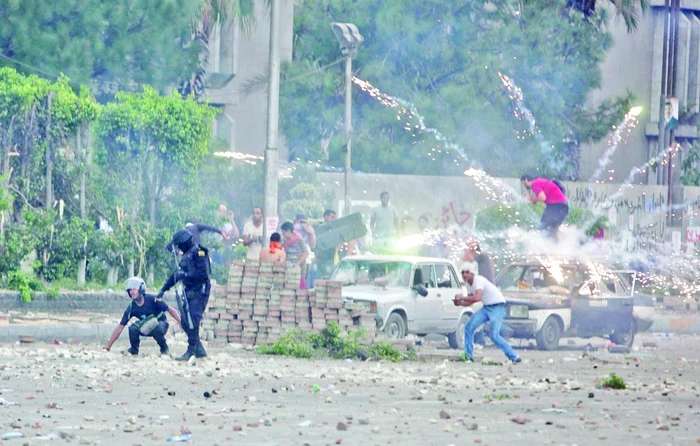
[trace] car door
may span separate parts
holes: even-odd
[[[461,286],[453,267],[447,263],[436,263],[434,266],[437,279],[438,291],[437,297],[440,299],[441,311],[439,326],[442,333],[449,333],[453,332],[458,323],[463,307],[455,306],[453,302],[456,295],[462,292]]]
[[[633,321],[633,312],[632,299],[616,275],[612,274],[595,277],[590,277],[575,293],[571,304],[572,318],[571,322],[572,332],[580,336],[600,336],[619,331],[625,331]]]
[[[415,301],[415,327],[414,331],[421,334],[438,332],[440,328],[441,314],[442,310],[441,303],[441,289],[437,287],[437,283],[434,265],[430,263],[417,264],[414,272],[413,285],[421,284],[427,289],[428,294],[424,297],[417,293],[413,292],[413,297]]]

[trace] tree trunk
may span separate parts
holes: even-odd
[[[86,160],[85,151],[82,142],[82,135],[83,127],[82,125],[78,127],[77,134],[77,151],[80,155],[81,164],[82,164],[80,180],[80,210],[82,220],[87,218],[85,202],[85,180]],[[85,251],[87,239],[83,251],[83,257],[79,262],[77,274],[77,281],[79,285],[84,285],[86,281],[87,256]]]
[[[47,107],[48,111],[48,119],[46,131],[46,146],[45,150],[46,172],[46,194],[45,201],[46,199],[45,207],[47,211],[51,209],[53,200],[52,181],[53,162],[51,149],[52,145],[51,131],[52,121],[51,113],[53,92],[49,92],[48,97],[48,103]]]
[[[78,267],[77,277],[77,281],[79,285],[84,285],[86,281],[86,273],[87,261],[87,257],[83,257],[80,261]]]
[[[87,157],[86,155],[87,149],[83,146],[82,141],[83,126],[82,125],[78,127],[77,136],[77,150],[80,155],[81,168],[80,177],[80,191],[79,195],[80,203],[80,213],[82,220],[87,218],[86,206],[85,187],[87,164]]]
[[[152,177],[150,199],[150,210],[149,221],[151,226],[155,226],[156,222],[156,208],[158,189],[158,177],[157,173],[158,171],[157,160],[154,160],[152,170]]]
[[[36,119],[36,104],[33,104],[25,119],[25,134],[23,147],[20,159],[20,166],[21,186],[20,186],[25,196],[29,196],[28,190],[29,190],[29,179],[27,175],[27,168],[31,159],[30,156],[31,146],[30,142],[32,138]]]
[[[119,269],[118,266],[112,266],[108,272],[107,283],[107,285],[112,286],[116,285],[118,278]]]
[[[128,276],[130,277],[134,277],[135,275],[135,265],[136,261],[137,260],[133,259],[129,262],[128,271]]]
[[[152,172],[150,198],[150,211],[149,220],[151,227],[155,227],[156,223],[156,207],[158,192],[158,159],[154,155],[151,172]],[[155,266],[152,261],[148,263],[147,272],[147,284],[153,284],[155,279]]]
[[[136,222],[138,219],[138,214],[140,199],[143,193],[143,180],[144,170],[143,161],[139,163],[136,181],[136,190],[133,199],[134,199],[131,211],[131,216],[132,222]]]

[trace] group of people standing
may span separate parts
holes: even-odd
[[[269,245],[264,247],[263,232],[263,216],[261,207],[254,207],[251,220],[244,225],[242,236],[244,245],[247,249],[246,259],[285,263],[291,267],[300,267],[302,277],[299,288],[312,288],[314,281],[320,278],[328,278],[332,272],[334,266],[344,254],[353,250],[352,242],[327,249],[317,249],[316,242],[316,230],[329,230],[322,225],[313,227],[304,213],[297,213],[294,222],[284,222],[280,227],[280,231],[270,234]],[[336,219],[338,214],[333,210],[327,209],[323,215],[323,223],[330,223]],[[313,261],[309,261],[313,251]]]

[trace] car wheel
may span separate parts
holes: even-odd
[[[610,334],[610,340],[618,345],[623,346],[630,348],[632,347],[634,341],[636,330],[635,324],[632,323],[629,329],[625,332],[618,332]]]
[[[536,342],[539,349],[544,350],[555,350],[559,344],[561,333],[561,328],[558,322],[554,317],[550,316],[545,321],[541,329],[536,335]]]
[[[456,331],[447,335],[448,342],[450,347],[454,349],[464,350],[464,329],[467,322],[470,316],[466,314],[461,317],[461,318],[458,324]]]
[[[384,328],[384,332],[387,337],[391,339],[403,339],[406,335],[406,324],[402,316],[398,313],[394,312],[389,317]]]

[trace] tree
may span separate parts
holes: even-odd
[[[502,175],[518,175],[525,169],[538,167],[571,179],[578,174],[571,168],[581,143],[602,138],[600,128],[608,129],[623,116],[632,95],[607,101],[598,110],[583,109],[588,92],[600,85],[601,73],[599,67],[613,41],[605,29],[608,18],[604,8],[586,16],[562,0],[535,0],[528,2],[483,3],[467,1],[388,2],[325,0],[322,6],[307,0],[297,6],[295,24],[295,52],[293,61],[284,66],[281,94],[281,126],[291,152],[312,160],[324,159],[331,166],[342,165],[344,137],[342,129],[343,79],[341,66],[321,69],[341,56],[328,23],[334,21],[354,22],[366,38],[354,62],[355,76],[371,81],[380,91],[370,94],[355,89],[353,95],[353,169],[395,173],[460,174],[472,159],[478,159],[489,172]],[[500,80],[498,72],[508,75],[522,90],[524,100],[518,103]],[[534,127],[524,117],[528,111],[538,119]],[[392,107],[393,98],[403,98]]]
[[[140,85],[151,84],[161,91],[169,90],[188,75],[198,63],[201,48],[190,44],[192,17],[196,16],[201,0],[175,0],[164,2],[133,2],[129,0],[116,0],[108,2],[97,2],[93,0],[71,0],[58,2],[49,0],[0,0],[0,10],[3,19],[0,23],[0,53],[26,65],[16,67],[24,69],[29,66],[53,75],[63,72],[79,84],[93,85],[101,96],[111,97],[118,90],[136,90]]]
[[[255,26],[255,0],[175,0],[164,2],[134,2],[127,0],[100,2],[93,0],[70,0],[59,2],[47,0],[0,0],[0,54],[17,61],[15,68],[50,75],[65,73],[77,84],[91,84],[101,99],[109,99],[119,90],[135,91],[147,83],[163,93],[177,86],[184,95],[201,93],[205,84],[209,40],[217,24],[234,23],[246,32]]]
[[[256,25],[255,0],[200,0],[200,5],[196,16],[192,21],[193,26],[192,33],[192,43],[199,48],[199,63],[187,78],[180,83],[178,90],[184,96],[192,95],[199,97],[204,93],[209,59],[209,43],[216,28],[226,26],[237,26],[245,32],[249,32]]]
[[[617,17],[621,17],[624,21],[629,33],[636,31],[639,23],[640,13],[644,16],[651,6],[649,0],[606,0],[615,8]],[[588,17],[594,15],[599,2],[596,0],[570,0],[569,5],[584,13]]]

